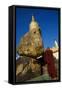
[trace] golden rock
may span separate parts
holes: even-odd
[[[28,32],[22,37],[18,47],[17,48],[17,52],[21,55],[32,56],[36,57],[41,55],[43,52],[43,44],[41,35],[40,30],[40,28],[37,22],[35,21],[34,16],[32,16],[32,20],[29,26],[29,32]]]

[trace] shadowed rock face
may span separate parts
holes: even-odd
[[[35,59],[29,57],[23,56],[17,60],[16,63],[16,74],[17,76],[20,72],[22,75],[24,71],[24,74],[30,69],[33,71],[31,72],[37,73],[41,72],[41,68],[40,63],[37,63],[39,62]],[[20,70],[19,71],[19,69],[20,69]],[[24,70],[24,69],[25,69],[26,70]]]
[[[43,46],[42,39],[40,32],[40,29],[38,24],[35,20],[33,16],[32,19],[32,20],[29,27],[29,32],[28,32],[22,37],[18,47],[17,48],[17,52],[21,55],[32,56],[36,56],[36,57],[42,54],[43,50]]]
[[[16,81],[23,81],[28,80],[37,76],[41,75],[41,65],[37,63],[36,59],[29,57],[23,56],[19,58],[16,62]]]

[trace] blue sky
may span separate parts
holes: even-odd
[[[55,10],[51,9],[52,10],[48,9],[50,10],[46,9],[39,9],[35,8],[37,9],[33,8],[35,9],[31,8],[16,8],[16,47],[19,43],[22,36],[23,37],[24,34],[29,31],[29,23],[30,25],[32,15],[34,15],[34,16],[40,27],[42,34],[43,43],[45,48],[49,47],[53,47],[55,39],[58,43],[58,31],[59,33],[58,28],[58,12],[59,14],[58,10],[53,9]]]

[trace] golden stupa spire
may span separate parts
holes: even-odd
[[[35,19],[33,15],[32,16],[32,21],[35,21]]]
[[[39,26],[33,15],[32,14],[32,19],[29,26],[29,29],[32,30],[35,28],[36,30],[39,29]]]

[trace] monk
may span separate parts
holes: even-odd
[[[45,51],[44,56],[44,61],[47,65],[47,69],[50,77],[54,80],[57,78],[57,71],[55,66],[53,54],[52,50],[49,49],[49,48]]]

